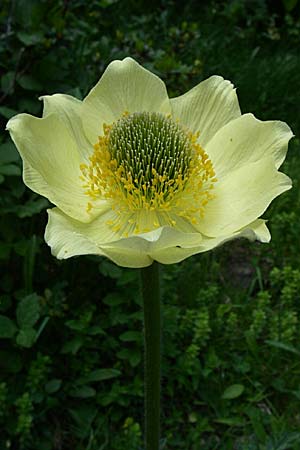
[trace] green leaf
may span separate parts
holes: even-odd
[[[245,411],[248,416],[249,416],[253,430],[254,431],[256,436],[263,442],[265,441],[267,434],[262,418],[261,410],[257,408],[252,406],[249,406]]]
[[[130,354],[129,361],[132,367],[135,367],[140,363],[141,359],[141,354],[139,350],[135,350],[137,351],[132,351]]]
[[[32,0],[16,0],[15,3],[14,15],[14,19],[19,25],[21,29],[26,29],[33,30],[41,28],[43,22],[43,18],[45,21],[45,15],[51,13],[51,8],[49,11],[49,3],[47,2]]]
[[[110,263],[111,262],[104,260],[106,261],[102,261],[99,265],[99,269],[101,273],[105,276],[109,277],[113,279],[117,279],[121,277],[123,271],[122,270],[122,269],[114,264]]]
[[[24,89],[26,90],[37,91],[41,91],[42,89],[42,84],[30,75],[22,75],[22,76],[17,78],[17,81],[20,86]]]
[[[109,293],[110,294],[106,295],[102,302],[110,306],[116,306],[124,302],[121,296],[117,293]]]
[[[101,8],[106,8],[118,2],[120,0],[100,0],[99,4]]]
[[[29,98],[25,97],[20,97],[17,106],[19,111],[26,112],[31,113],[29,114],[39,115],[39,114],[41,110],[41,102],[37,100],[34,96],[33,96]]]
[[[44,198],[43,198],[38,197],[31,199],[23,205],[18,205],[16,211],[17,214],[19,218],[31,217],[32,216],[36,214],[38,214],[44,209],[49,206],[49,204],[48,200]]]
[[[7,73],[1,77],[1,90],[6,94],[12,94],[14,89],[15,72],[11,72],[7,72]]]
[[[0,338],[8,338],[8,339],[12,338],[15,334],[17,330],[17,328],[14,322],[6,316],[0,315]]]
[[[71,340],[66,342],[63,346],[61,350],[61,353],[65,354],[70,353],[74,355],[75,355],[82,346],[84,342],[84,339],[80,336],[78,336]]]
[[[214,420],[214,422],[230,426],[243,426],[245,425],[245,421],[242,418],[238,417],[233,417],[229,418],[219,418]]]
[[[40,324],[37,330],[36,336],[36,340],[37,340],[45,328],[50,319],[50,318],[48,315],[46,318],[45,316],[43,320]]]
[[[128,360],[130,364],[132,367],[136,367],[139,363],[141,359],[141,354],[139,350],[131,350],[127,348],[124,348],[117,353],[117,357],[123,360]]]
[[[96,335],[106,335],[105,331],[102,329],[103,328],[97,325],[95,325],[90,327],[89,326],[88,333],[88,334],[93,336]]]
[[[28,348],[32,347],[35,342],[36,338],[36,330],[30,327],[25,327],[27,328],[22,328],[19,332],[16,338],[16,343],[22,347]]]
[[[96,405],[92,405],[86,402],[81,402],[79,408],[77,409],[68,409],[68,411],[78,427],[78,428],[89,431],[90,433],[92,422],[97,414],[98,409],[97,409]]]
[[[46,392],[50,394],[57,392],[60,388],[62,384],[62,380],[60,379],[53,379],[46,383],[45,388]]]
[[[0,115],[1,115],[7,119],[9,119],[18,113],[17,112],[17,111],[8,107],[2,106],[0,106]]]
[[[300,356],[300,351],[293,346],[278,341],[270,340],[266,340],[265,342],[269,345],[276,348],[292,353],[296,354],[296,355]]]
[[[76,331],[82,331],[86,330],[86,325],[78,320],[69,320],[65,322],[65,325],[69,328]]]
[[[28,33],[21,31],[17,33],[17,35],[18,39],[27,46],[35,45],[39,43],[43,42],[44,38],[43,34],[39,32],[35,32],[34,34]]]
[[[86,376],[80,379],[79,383],[82,384],[88,384],[86,383],[101,381],[111,379],[120,376],[121,372],[119,370],[115,369],[96,369]]]
[[[70,394],[72,397],[83,398],[87,398],[94,397],[96,394],[96,390],[93,388],[89,386],[81,386],[80,388],[74,389],[70,392]]]
[[[5,165],[0,165],[0,174],[6,176],[18,176],[21,174],[21,170],[17,165],[11,164],[7,164]]]
[[[121,341],[128,342],[141,342],[142,338],[142,336],[141,332],[135,331],[129,331],[125,332],[119,336]]]
[[[293,10],[297,4],[298,2],[298,0],[282,0],[285,8],[287,12],[289,12]]]
[[[242,394],[244,390],[244,386],[240,384],[234,384],[225,389],[225,390],[221,398],[224,399],[228,400],[237,398],[238,397]]]
[[[18,152],[15,146],[12,142],[7,142],[1,145],[0,146],[0,164],[6,164],[16,162],[20,160],[20,157]],[[0,113],[1,111],[1,106],[0,108]]]
[[[34,293],[22,299],[19,304],[16,311],[17,321],[20,328],[29,328],[33,327],[38,320],[40,316],[40,306],[39,297]]]

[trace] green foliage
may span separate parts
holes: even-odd
[[[49,450],[138,450],[142,448],[143,414],[143,347],[141,303],[138,271],[120,268],[102,258],[82,257],[60,262],[53,259],[43,240],[48,201],[26,189],[21,179],[21,160],[14,146],[3,132],[0,142],[0,449]],[[243,242],[233,242],[213,252],[193,257],[177,265],[164,267],[162,280],[164,337],[163,342],[163,449],[300,450],[299,417],[299,365],[300,217],[299,138],[294,138],[284,170],[293,179],[294,189],[277,199],[267,213],[273,239],[269,246]],[[237,84],[243,112],[253,111],[260,119],[279,118],[288,122],[299,137],[300,90],[298,42],[300,35],[299,1],[268,2],[264,0],[242,0],[199,2],[195,0],[180,3],[170,0],[147,2],[114,0],[90,1],[2,0],[0,14],[0,125],[4,128],[7,120],[18,112],[41,114],[40,95],[62,92],[82,98],[97,80],[111,59],[133,56],[164,79],[172,96],[185,92],[202,79],[214,73],[222,74]]]

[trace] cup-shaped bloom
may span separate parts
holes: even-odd
[[[94,254],[106,256],[121,266],[143,267],[151,264],[153,260],[166,264],[178,262],[191,255],[209,250],[233,238],[243,237],[268,242],[271,237],[264,220],[259,219],[274,198],[291,187],[291,180],[278,170],[284,159],[292,132],[285,123],[278,121],[259,121],[251,114],[241,114],[235,90],[230,82],[219,76],[213,76],[202,82],[184,95],[169,99],[164,82],[129,57],[121,61],[114,61],[108,66],[100,80],[83,101],[63,94],[42,97],[44,104],[43,118],[37,118],[27,114],[20,114],[8,121],[7,128],[23,159],[23,176],[25,184],[34,191],[48,198],[56,207],[48,210],[49,219],[44,237],[55,256],[61,259],[84,254]]]

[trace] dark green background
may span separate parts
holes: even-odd
[[[158,1],[144,2],[137,0],[66,1],[2,0],[0,14],[0,123],[2,130],[0,146],[0,449],[55,450],[137,450],[142,447],[143,407],[142,317],[138,270],[121,269],[106,260],[95,257],[81,257],[61,262],[53,258],[43,239],[48,202],[23,186],[19,156],[4,130],[7,119],[19,112],[41,115],[40,95],[60,92],[83,98],[111,60],[131,56],[164,79],[171,97],[183,93],[209,75],[220,74],[237,85],[242,112],[252,112],[260,119],[282,119],[291,126],[295,134],[283,171],[293,179],[294,189],[275,200],[266,214],[273,239],[269,245],[236,241],[209,253],[192,257],[178,265],[161,267],[164,308],[163,408],[162,427],[164,449],[201,450],[223,449],[268,450],[300,449],[300,371],[299,294],[300,282],[299,249],[300,245],[299,196],[300,67],[299,52],[300,25],[298,0],[273,1],[255,0],[206,1]]]

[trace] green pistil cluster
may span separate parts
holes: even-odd
[[[152,112],[139,112],[125,115],[114,124],[110,131],[108,143],[108,148],[112,158],[116,160],[118,167],[122,166],[126,175],[131,174],[133,183],[135,187],[139,187],[145,184],[149,187],[158,176],[163,177],[165,181],[175,180],[180,176],[183,180],[187,174],[191,159],[192,148],[191,141],[187,133],[175,122],[171,118],[160,113]]]

